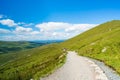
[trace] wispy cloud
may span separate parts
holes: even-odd
[[[71,24],[62,22],[49,22],[45,23],[41,23],[36,25],[36,27],[40,29],[42,31],[50,31],[61,30],[67,28],[71,26]]]
[[[26,34],[32,31],[32,28],[25,28],[21,26],[17,26],[14,32],[17,34]]]
[[[70,38],[85,31],[98,25],[99,24],[75,24],[60,22],[49,22],[45,23],[41,23],[36,25],[35,27],[39,28],[40,32],[42,32],[44,35],[49,37],[50,35],[50,37],[59,38],[66,38],[64,39]]]
[[[72,25],[64,30],[67,32],[72,32],[81,31],[85,31],[89,29],[95,27],[93,26],[97,26],[97,24],[70,24]]]
[[[17,34],[28,35],[35,35],[41,33],[39,31],[35,31],[31,28],[26,28],[21,26],[17,26],[15,30],[14,29],[13,33],[19,35]]]
[[[12,27],[23,26],[27,27],[35,25],[33,23],[29,23],[21,22],[16,23],[14,20],[10,19],[1,19],[0,22],[0,24],[8,26],[8,27]],[[0,19],[1,18],[4,16],[0,15]]]
[[[8,34],[12,32],[10,31],[8,31],[10,30],[0,28],[0,34]]]
[[[0,20],[0,23],[3,25],[9,26],[10,27],[17,26],[17,23],[14,22],[14,20],[8,19],[2,19],[4,20]]]
[[[79,34],[85,31],[98,25],[99,24],[75,24],[60,22],[52,22],[40,23],[36,24],[32,23],[28,23],[20,22],[16,23],[14,20],[10,19],[2,19],[1,21],[0,19],[0,23],[3,25],[5,25],[11,28],[11,27],[15,27],[14,28],[12,31],[2,28],[0,29],[0,33],[4,34],[8,34],[9,33],[13,35],[5,35],[1,37],[1,40],[7,40],[5,39],[10,40],[35,40],[50,39],[67,39]]]

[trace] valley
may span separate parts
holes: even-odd
[[[32,42],[28,43],[28,42],[21,43],[15,42],[15,43],[11,45],[11,43],[7,45],[5,42],[4,46],[2,42],[0,43],[2,48],[1,49],[4,53],[0,54],[0,80],[33,80],[38,80],[42,77],[48,76],[49,75],[53,73],[58,69],[58,71],[56,72],[60,73],[59,70],[60,66],[61,68],[64,67],[67,63],[66,56],[72,53],[68,53],[67,55],[67,51],[75,51],[78,55],[87,57],[94,59],[95,59],[104,63],[111,68],[119,75],[120,75],[120,35],[119,37],[120,31],[120,20],[114,20],[99,25],[94,28],[93,28],[74,37],[70,39],[66,40],[62,42],[57,42],[49,44],[42,44],[42,47],[41,44]],[[5,45],[11,49],[13,45],[17,47],[16,44],[20,46],[18,47],[23,49],[13,49],[13,51],[7,52],[10,50],[7,48],[5,48]],[[82,60],[76,62],[81,65],[81,66],[86,65],[81,63]],[[55,79],[53,80],[58,80],[62,78],[64,80],[66,80],[66,78],[60,77],[59,79]],[[77,66],[75,71],[79,70],[80,71]],[[85,66],[87,70],[88,68],[89,70],[88,66]],[[75,64],[71,63],[73,66],[77,64]],[[89,77],[93,76],[94,72],[93,74]],[[90,79],[90,78],[88,79],[93,80],[92,78]],[[5,51],[7,51],[6,54],[5,53]],[[61,73],[65,71],[63,69],[63,71]],[[50,79],[46,79],[44,80],[48,80]],[[106,80],[108,79],[104,79],[102,80]],[[67,70],[67,68],[64,69]],[[67,71],[68,73],[70,72],[68,71]],[[82,76],[85,77],[85,75]],[[72,77],[71,80],[73,80]],[[84,77],[83,80],[85,80]],[[78,80],[80,79],[75,79]]]

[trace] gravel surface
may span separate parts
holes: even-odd
[[[109,80],[120,80],[120,76],[112,69],[107,66],[102,62],[98,61],[99,60],[89,59],[95,62],[105,73]]]
[[[77,53],[69,51],[67,55],[67,59],[65,64],[60,68],[50,75],[44,78],[41,78],[41,80],[108,80],[106,76],[100,68],[92,61],[84,57],[78,56]]]

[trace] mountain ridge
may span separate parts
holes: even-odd
[[[111,67],[115,70],[120,74],[120,49],[119,51],[120,47],[120,35],[119,37],[120,31],[120,20],[112,20],[114,21],[110,21],[99,25],[81,34],[76,36],[77,37],[71,38],[72,39],[66,41],[60,44],[62,45],[68,49],[69,50],[74,50],[78,52],[79,54],[80,55],[90,57],[96,59],[97,59],[104,62],[107,65]]]

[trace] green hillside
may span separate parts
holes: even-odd
[[[39,80],[41,76],[43,76],[47,74],[51,73],[51,71],[60,66],[64,63],[65,58],[65,54],[63,54],[62,47],[60,45],[56,44],[50,44],[48,45],[47,45],[31,49],[17,52],[15,53],[16,52],[9,54],[4,54],[0,56],[0,63],[3,63],[0,66],[0,80],[28,80],[32,79]]]
[[[114,69],[120,74],[120,20],[112,20],[114,21],[107,22],[96,27],[81,34],[73,38],[62,43],[60,44],[62,45],[70,50],[74,50],[78,52],[80,56],[81,55],[86,56],[96,59],[97,59],[104,62],[107,66],[108,65]]]
[[[6,53],[19,51],[33,48],[44,45],[45,43],[29,42],[27,41],[0,41],[0,54]]]
[[[32,79],[39,80],[41,76],[44,76],[50,73],[54,70],[59,67],[64,63],[65,59],[65,53],[67,52],[63,52],[62,48],[66,48],[69,50],[74,50],[78,52],[79,54],[80,55],[90,57],[102,61],[107,65],[111,67],[117,71],[120,75],[120,20],[116,20],[108,22],[107,22],[98,26],[79,35],[64,42],[56,44],[52,44],[46,45],[43,46],[30,49],[17,50],[13,52],[10,52],[10,54],[1,54],[0,57],[0,80],[28,80]],[[7,47],[11,47],[10,43]],[[25,43],[22,45],[22,49],[25,44]],[[18,45],[20,43],[15,43],[16,46],[16,44]],[[0,42],[1,46],[5,46],[1,44]],[[27,43],[26,43],[27,46],[29,44]]]

